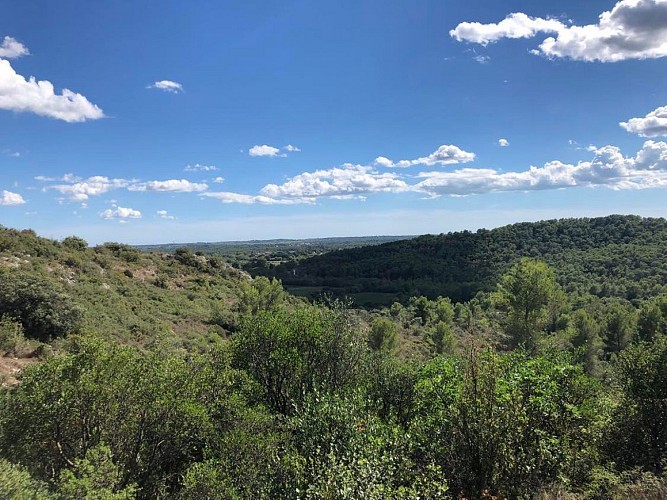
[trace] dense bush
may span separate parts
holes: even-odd
[[[26,337],[42,340],[48,340],[55,337],[60,337],[76,330],[80,322],[82,315],[81,309],[74,305],[68,295],[51,281],[17,271],[11,272],[0,270],[0,316],[6,316],[17,319],[22,325]]]

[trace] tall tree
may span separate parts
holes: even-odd
[[[533,350],[536,346],[538,335],[543,332],[548,322],[550,314],[554,314],[554,307],[562,296],[562,291],[556,281],[553,270],[543,262],[523,258],[503,276],[493,297],[496,307],[505,313],[503,321],[506,334],[512,347],[523,345],[529,350]]]

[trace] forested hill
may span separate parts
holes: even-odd
[[[660,218],[612,215],[600,218],[566,219],[514,224],[491,230],[466,231],[437,235],[427,235],[408,240],[394,242],[372,247],[363,247],[332,252],[310,258],[295,264],[285,264],[265,273],[280,278],[285,285],[292,288],[307,287],[311,293],[324,292],[351,296],[384,293],[384,301],[421,294],[431,297],[448,296],[455,300],[467,300],[480,291],[490,290],[501,274],[522,257],[531,257],[543,260],[555,268],[559,282],[570,292],[589,293],[599,296],[618,296],[631,299],[654,295],[663,290],[667,281],[667,220]]]

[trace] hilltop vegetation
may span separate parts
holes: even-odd
[[[503,273],[523,257],[541,259],[554,268],[558,280],[569,293],[594,295],[600,297],[620,297],[632,300],[653,296],[664,290],[667,277],[667,220],[632,216],[609,216],[590,219],[567,219],[515,224],[496,229],[423,236],[376,246],[341,250],[282,265],[274,269],[258,270],[259,274],[279,278],[288,289],[304,290],[307,294],[316,295],[323,292],[356,298],[360,305],[379,305],[397,300],[405,303],[410,296],[423,295],[430,297],[447,296],[456,301],[470,300],[478,291],[490,291]]]
[[[92,248],[75,236],[59,242],[36,237],[33,232],[1,229],[0,244],[0,359],[26,360],[22,372],[4,380],[0,392],[0,497],[10,499],[253,498],[401,499],[438,498],[664,498],[667,493],[667,296],[658,287],[632,298],[595,296],[567,285],[557,270],[537,259],[523,258],[506,268],[488,288],[467,301],[421,295],[374,310],[356,310],[336,299],[314,304],[286,294],[279,282],[260,277],[253,279],[216,257],[178,248],[172,253],[143,253],[123,244],[109,243]],[[610,261],[604,272],[628,276],[623,261]],[[631,227],[652,223],[657,230],[665,221],[628,218]],[[657,242],[646,234],[646,256]],[[642,251],[640,239],[628,237],[628,243]]]
[[[158,340],[189,349],[205,348],[208,343],[217,341],[224,332],[223,326],[233,323],[238,298],[249,284],[249,276],[233,268],[218,257],[198,255],[184,249],[171,254],[144,253],[125,244],[107,243],[91,248],[81,238],[71,237],[60,242],[37,237],[32,231],[0,230],[0,315],[20,321],[28,338],[47,341],[63,337],[66,333],[91,331],[127,343],[142,345]]]

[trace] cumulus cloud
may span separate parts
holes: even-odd
[[[272,146],[266,145],[256,145],[251,147],[248,152],[250,156],[255,157],[275,157],[279,155],[280,149]]]
[[[160,80],[162,81],[157,81],[152,84],[147,86],[147,88],[152,89],[158,89],[166,92],[175,94],[180,93],[184,91],[183,85],[175,81],[165,80]]]
[[[198,164],[192,165],[187,165],[184,170],[187,171],[215,171],[219,169],[215,166],[210,165],[210,166],[205,165],[201,165],[197,163]]]
[[[225,179],[223,177],[219,176],[212,179],[212,182],[217,183],[221,183],[225,182]]]
[[[74,201],[84,201],[88,200],[90,196],[98,196],[116,189],[128,187],[133,182],[125,179],[111,179],[105,176],[93,176],[83,180],[76,177],[71,174],[68,174],[59,180],[67,183],[63,184],[57,184],[45,187],[44,190],[54,190],[59,192]],[[53,179],[45,177],[39,176],[35,179],[42,181],[49,181]]]
[[[508,140],[503,138],[502,138],[498,140],[498,145],[501,147],[508,147],[510,144]]]
[[[400,192],[408,189],[406,182],[393,173],[381,173],[368,166],[346,164],[340,167],[303,173],[291,178],[283,184],[269,184],[260,190],[261,194],[273,198],[312,198],[357,195],[362,195],[379,192]]]
[[[30,54],[28,48],[14,38],[9,36],[5,36],[3,40],[2,44],[0,44],[0,58],[11,59],[18,58]]]
[[[543,167],[531,167],[527,170],[518,172],[502,172],[492,169],[477,169],[467,168],[449,172],[423,172],[417,176],[423,180],[412,187],[416,190],[434,196],[446,195],[459,196],[506,191],[522,191],[565,188],[570,187],[606,187],[617,190],[667,187],[667,142],[646,141],[639,152],[633,157],[625,157],[617,146],[606,146],[595,149],[593,159],[575,164],[569,164],[558,161],[547,162]]]
[[[0,109],[18,112],[28,112],[69,122],[80,122],[99,119],[105,116],[102,110],[81,94],[73,92],[68,89],[63,89],[61,94],[57,94],[52,83],[46,80],[37,81],[33,76],[26,80],[22,75],[18,75],[7,60],[0,59]]]
[[[107,209],[99,213],[99,216],[104,219],[110,220],[111,219],[118,219],[122,220],[127,219],[137,219],[142,217],[141,212],[134,209],[117,206],[111,209]]]
[[[176,218],[175,217],[169,214],[167,210],[158,210],[156,213],[160,218],[169,220],[173,220]]]
[[[533,53],[544,55],[551,58],[567,58],[584,61],[615,62],[630,59],[660,58],[667,55],[667,0],[620,0],[611,10],[600,13],[598,24],[584,25],[567,25],[559,20],[530,17],[523,13],[512,13],[499,23],[484,24],[476,22],[463,22],[450,31],[450,35],[457,40],[470,42],[484,45],[495,42],[503,38],[531,38],[540,33],[554,34],[544,40]]]
[[[619,125],[629,132],[636,134],[642,137],[654,137],[667,135],[667,106],[663,106],[652,111],[642,118],[632,118],[626,122],[621,122]]]
[[[133,191],[145,191],[168,192],[201,192],[208,189],[208,185],[204,183],[196,183],[183,179],[170,179],[172,180],[158,181],[151,181],[142,183],[138,183],[128,186],[128,190]]]
[[[287,153],[298,152],[302,151],[296,146],[289,144],[281,148],[274,147],[269,145],[256,145],[252,147],[248,150],[248,154],[253,157],[286,157]]]
[[[534,37],[538,32],[557,32],[567,27],[563,23],[555,19],[546,19],[530,17],[523,13],[513,13],[508,15],[505,19],[498,23],[483,24],[478,22],[463,22],[449,32],[450,36],[454,38],[458,41],[464,41],[486,45],[497,41],[503,38],[511,38],[513,39]]]
[[[11,206],[25,204],[26,202],[20,194],[4,190],[3,189],[0,199],[0,206]]]
[[[467,163],[475,160],[476,154],[467,152],[454,145],[442,145],[434,152],[427,156],[411,160],[402,160],[395,163],[391,160],[383,156],[377,157],[374,162],[375,165],[390,168],[404,168],[416,165],[439,166],[462,163]]]

